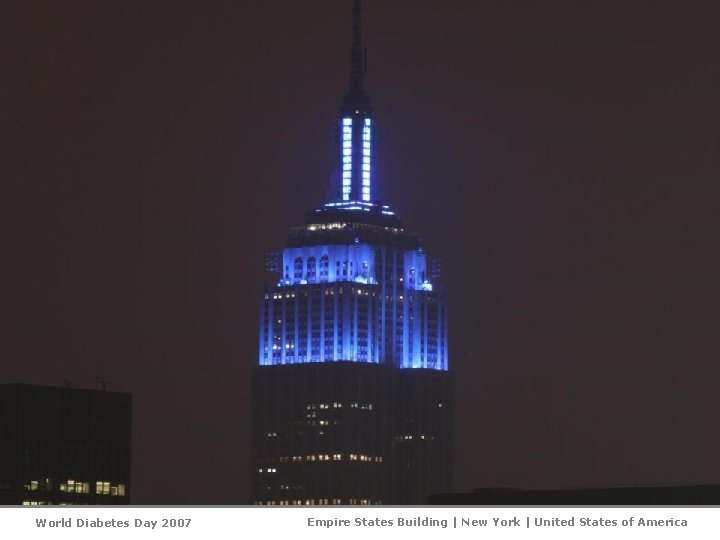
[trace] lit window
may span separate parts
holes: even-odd
[[[125,496],[125,484],[118,484],[117,489],[117,495],[120,496]]]

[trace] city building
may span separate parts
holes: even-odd
[[[20,384],[0,384],[0,484],[0,505],[115,505],[130,504],[131,423],[132,405],[131,394],[125,393]]]
[[[265,262],[275,280],[265,289],[260,318],[258,365],[253,369],[252,503],[267,505],[328,505],[425,504],[430,493],[450,491],[453,477],[453,378],[449,370],[447,315],[443,290],[439,282],[439,265],[428,259],[419,235],[409,232],[389,205],[379,201],[376,196],[374,114],[364,87],[366,56],[361,40],[362,2],[354,0],[350,86],[340,109],[337,130],[337,167],[326,202],[307,214],[304,226],[291,229],[285,249]]]
[[[570,506],[574,505],[583,506],[617,505],[628,506],[641,506],[656,505],[671,506],[694,505],[720,505],[720,485],[660,485],[658,486],[625,486],[539,490],[533,490],[509,488],[484,488],[464,493],[441,493],[431,495],[428,499],[429,505],[464,506],[536,506],[555,505]]]

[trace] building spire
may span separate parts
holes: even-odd
[[[345,96],[344,105],[348,107],[367,107],[369,103],[368,97],[364,94],[364,79],[367,67],[367,57],[366,50],[362,45],[362,0],[354,0],[353,6],[352,29],[351,65],[350,80],[350,88],[348,94]]]

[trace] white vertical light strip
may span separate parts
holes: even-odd
[[[342,118],[342,162],[343,166],[342,175],[342,201],[349,201],[350,197],[352,180],[352,118]]]
[[[363,130],[362,175],[362,200],[369,203],[371,199],[371,128],[371,119],[366,118],[364,123]]]

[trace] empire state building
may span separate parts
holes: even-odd
[[[452,491],[453,463],[453,379],[449,370],[447,313],[437,265],[428,260],[419,235],[408,231],[391,207],[375,198],[375,116],[364,88],[367,56],[361,42],[361,0],[353,0],[350,88],[340,107],[337,128],[337,165],[326,202],[306,214],[305,225],[290,229],[283,254],[268,258],[267,270],[273,275],[272,285],[266,286],[260,312],[258,362],[253,371],[252,496],[254,505],[339,505],[426,504],[428,494]]]

